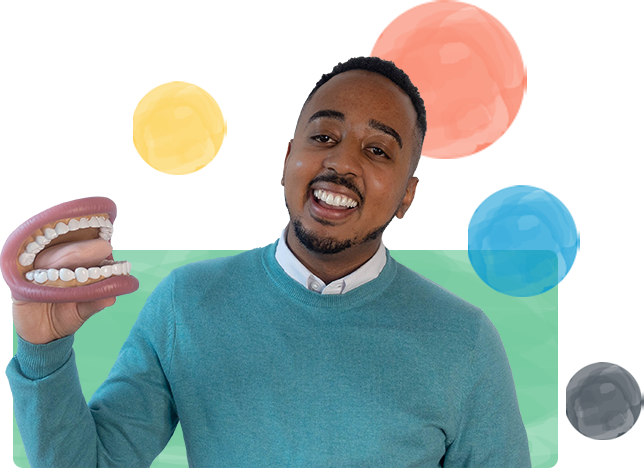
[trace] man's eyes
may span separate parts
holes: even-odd
[[[381,148],[375,147],[371,147],[368,149],[372,150],[372,152],[375,156],[382,157],[389,159],[389,157]]]
[[[379,158],[383,158],[390,159],[389,155],[385,151],[379,147],[375,146],[365,148],[369,151],[375,156]],[[325,144],[335,141],[333,138],[328,135],[324,134],[320,134],[318,135],[314,135],[309,138],[314,141]]]
[[[327,143],[333,140],[332,139],[330,136],[326,135],[315,135],[310,138],[321,143]]]

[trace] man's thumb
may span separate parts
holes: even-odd
[[[110,298],[105,298],[93,301],[87,302],[78,303],[77,305],[79,314],[83,321],[85,321],[91,317],[91,316],[107,307],[112,306],[116,301],[116,297],[112,297]]]

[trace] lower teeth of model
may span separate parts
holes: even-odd
[[[108,278],[112,276],[125,275],[129,275],[131,269],[131,265],[128,261],[116,262],[104,261],[102,266],[88,268],[80,267],[73,270],[65,268],[57,269],[39,269],[30,271],[25,274],[26,279],[41,284],[47,281],[53,281],[60,280],[66,282],[76,280],[81,283],[85,283],[90,279]]]

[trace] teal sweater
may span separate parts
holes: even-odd
[[[14,409],[31,467],[148,467],[167,443],[180,420],[191,468],[221,467],[370,467],[529,468],[530,462],[526,433],[519,411],[510,367],[497,331],[481,311],[393,260],[388,254],[386,266],[376,279],[343,295],[322,295],[308,290],[289,277],[276,262],[275,244],[235,256],[186,265],[166,277],[149,297],[106,380],[87,404],[82,395],[70,336],[45,345],[32,345],[20,339],[17,354],[6,369],[14,399]]]

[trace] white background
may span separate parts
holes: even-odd
[[[581,344],[581,358],[561,358],[561,467],[644,466],[644,441],[565,441],[565,361],[644,361],[644,309],[636,294],[642,287],[644,256],[639,243],[641,190],[644,185],[639,178],[644,152],[643,86],[644,2],[596,2],[582,1],[581,8]],[[27,10],[21,11],[16,2],[2,6],[0,81],[0,235],[9,233],[10,70],[9,55],[333,55],[367,55],[367,1],[323,1],[307,2],[302,1],[239,3],[210,2],[207,8],[181,3],[155,2],[153,10],[131,1],[103,3],[79,2],[30,2]],[[525,167],[520,176],[501,164],[490,164],[484,159],[484,179],[498,187],[526,179]],[[526,138],[530,137],[524,127],[508,132],[526,135],[515,142],[501,141],[483,154],[488,157],[517,149],[527,155]]]
[[[643,136],[644,81],[642,64],[644,39],[642,24],[644,17],[644,2],[587,2],[581,1],[581,221],[581,356],[577,358],[561,358],[561,467],[644,467],[644,441],[601,441],[565,440],[566,380],[565,361],[644,361],[644,308],[638,294],[642,291],[644,257],[639,237],[643,225],[640,213],[643,185],[639,176],[644,155]]]

